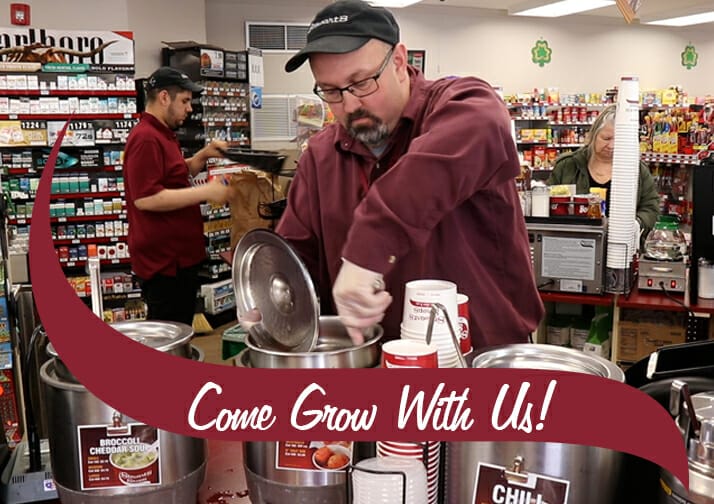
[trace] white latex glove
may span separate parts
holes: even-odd
[[[392,301],[392,296],[384,290],[384,282],[381,274],[363,268],[343,259],[343,263],[333,287],[333,296],[341,322],[347,327],[347,330],[355,346],[364,342],[364,330],[378,323],[383,319],[385,311]]]
[[[250,329],[258,323],[262,321],[262,317],[261,313],[257,308],[253,308],[253,309],[245,313],[242,318],[238,313],[238,321],[242,328],[245,332],[250,332]]]

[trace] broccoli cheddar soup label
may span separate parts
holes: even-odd
[[[135,485],[161,485],[159,430],[154,427],[138,423],[116,423],[112,425],[88,425],[78,426],[78,451],[80,458],[81,490],[116,488]]]
[[[352,462],[353,443],[346,441],[282,441],[276,443],[276,457],[275,464],[277,469],[286,469],[312,471],[344,470]]]

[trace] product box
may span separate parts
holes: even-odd
[[[634,362],[647,356],[663,346],[684,343],[686,339],[686,330],[683,324],[678,325],[646,322],[620,321],[619,326],[619,360]]]

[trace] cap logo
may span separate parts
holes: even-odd
[[[309,33],[316,28],[328,24],[345,23],[349,21],[349,15],[341,15],[339,16],[335,16],[330,18],[326,18],[317,22],[311,24],[308,29],[308,33]]]

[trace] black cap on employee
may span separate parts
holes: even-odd
[[[145,82],[145,88],[147,92],[154,89],[165,89],[174,86],[179,88],[197,93],[203,91],[203,87],[195,83],[184,73],[176,69],[169,67],[161,67],[154,72]]]
[[[381,40],[393,46],[399,42],[399,28],[392,14],[386,9],[379,7],[374,7],[362,0],[339,0],[327,6],[317,14],[307,30],[307,44],[286,63],[285,68],[286,72],[291,72],[299,68],[312,53],[330,53],[337,54],[348,53],[358,49],[372,39]]]

